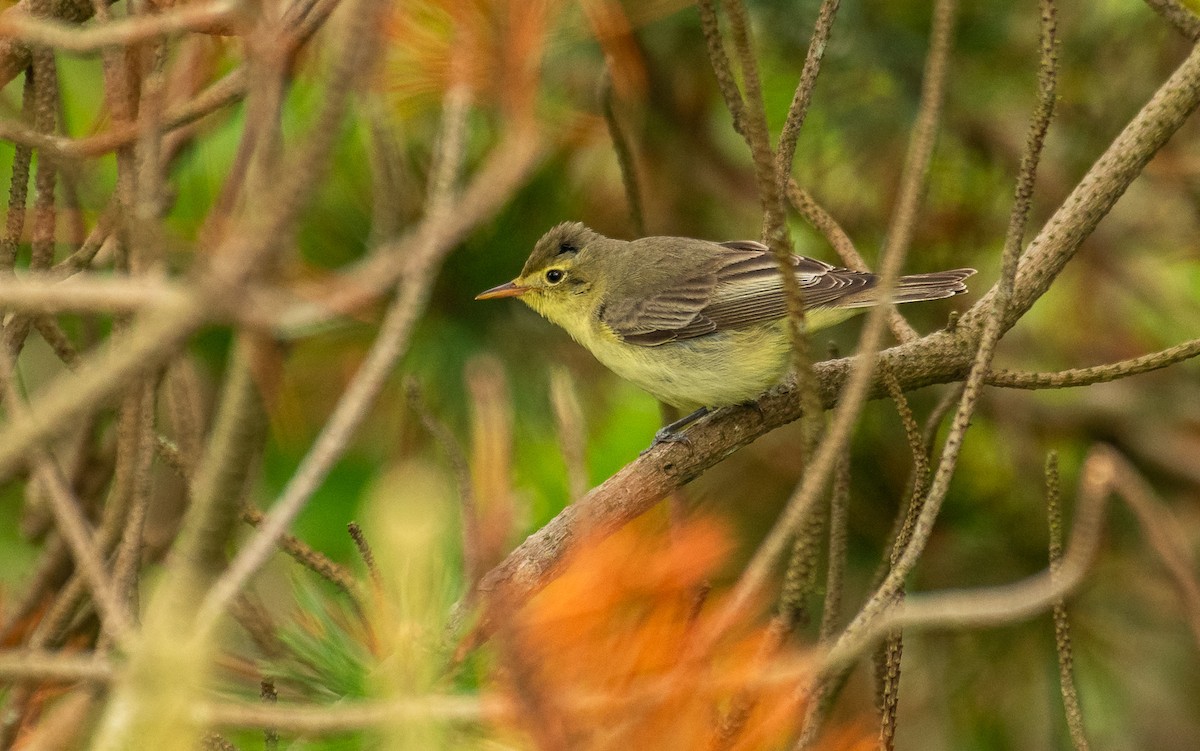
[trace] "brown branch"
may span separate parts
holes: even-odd
[[[933,527],[948,489],[970,421],[983,389],[983,381],[1003,329],[1004,316],[1012,296],[1021,244],[1031,205],[1037,166],[1053,112],[1057,75],[1056,7],[1053,0],[1043,0],[1038,102],[1032,116],[1016,185],[1014,202],[1001,259],[1001,276],[995,287],[978,346],[934,476],[912,528],[911,539],[900,556],[894,561],[888,575],[844,632],[842,639],[847,639],[892,603],[909,573],[913,570],[932,534]]]
[[[46,150],[62,160],[69,161],[99,156],[135,143],[145,126],[140,122],[119,122],[106,131],[78,139],[44,134],[15,122],[0,119],[0,138]],[[245,96],[247,88],[246,68],[235,69],[193,97],[158,115],[160,121],[157,126],[164,132],[190,125],[226,106],[241,100]]]
[[[986,376],[986,382],[990,385],[1007,388],[1028,389],[1046,389],[1074,387],[1112,381],[1160,369],[1200,355],[1200,339],[1195,339],[1157,352],[1126,360],[1097,366],[1054,372],[1020,372],[1005,370],[993,370]]]
[[[357,583],[350,571],[295,536],[284,534],[278,541],[279,548],[299,564],[334,585],[355,600],[359,594]],[[258,508],[247,507],[242,510],[242,519],[252,527],[258,528],[262,523],[266,515]]]
[[[745,138],[749,140],[748,129],[746,123],[745,104],[733,74],[728,56],[722,39],[715,6],[715,0],[698,0],[697,5],[701,21],[701,27],[720,92],[731,115],[734,130]]]
[[[1075,683],[1073,666],[1074,660],[1069,623],[1064,600],[1061,598],[1054,603],[1052,608],[1056,650],[1059,669],[1060,688],[1069,731],[1075,751],[1088,751],[1089,746],[1084,729],[1081,708]],[[1049,533],[1049,563],[1051,574],[1056,576],[1061,565],[1063,529],[1060,498],[1060,483],[1057,454],[1052,451],[1047,458],[1045,471],[1047,510]]]
[[[9,37],[0,36],[0,87],[4,86],[20,73],[29,68],[32,62],[32,48],[23,41]],[[95,12],[93,4],[90,0],[65,0],[49,4],[55,18],[61,21],[78,24],[91,18]],[[6,9],[0,14],[0,18],[8,16],[17,16],[28,17],[35,5],[37,0],[21,0],[17,4]]]
[[[847,667],[879,640],[899,628],[974,628],[1014,622],[1045,612],[1053,603],[1079,586],[1098,550],[1108,499],[1114,490],[1119,456],[1108,447],[1098,446],[1090,451],[1081,470],[1074,523],[1061,567],[1053,575],[1049,569],[1015,583],[971,590],[949,590],[932,593],[910,594],[902,604],[892,604],[864,628],[844,635],[822,658],[819,675]]]
[[[822,0],[800,78],[779,137],[774,171],[780,197],[787,194],[789,185],[793,184],[792,173],[798,138],[808,109],[824,55],[831,36],[833,25],[841,0]]]
[[[122,640],[132,631],[129,614],[115,589],[113,580],[106,570],[99,547],[77,499],[52,456],[44,449],[36,452],[30,461],[36,480],[46,492],[46,496],[55,518],[56,526],[66,542],[77,565],[92,594],[105,625],[113,635]],[[0,352],[0,378],[5,384],[4,396],[10,420],[27,419],[30,410],[18,392],[15,380],[14,365],[10,351]]]
[[[95,52],[105,47],[127,46],[158,37],[183,31],[209,30],[222,27],[237,18],[241,4],[236,0],[216,0],[212,2],[181,5],[154,15],[134,16],[84,28],[72,23],[51,19],[44,19],[22,13],[0,13],[0,37],[10,38],[25,44],[43,45],[70,52],[83,53]]]
[[[1200,16],[1177,0],[1145,0],[1148,6],[1152,9],[1184,36],[1193,42],[1200,41]]]
[[[29,680],[48,681],[75,681],[82,680],[98,682],[111,681],[115,674],[114,665],[100,655],[56,652],[23,649],[0,651],[0,680],[9,681]]]
[[[846,267],[861,271],[871,271],[847,234],[835,218],[824,209],[811,194],[799,186],[794,179],[789,179],[786,190],[788,198],[794,209],[815,228],[823,234]],[[919,337],[918,333],[907,321],[899,311],[893,308],[888,311],[888,325],[899,342],[911,341]]]

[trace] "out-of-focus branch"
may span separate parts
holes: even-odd
[[[620,125],[615,108],[613,87],[610,74],[606,72],[600,84],[598,97],[601,109],[617,159],[627,200],[629,204],[630,216],[635,233],[640,237],[646,234],[642,197],[637,175],[636,163],[633,151]]]
[[[42,45],[70,52],[83,53],[95,52],[105,47],[133,44],[157,37],[184,31],[210,31],[215,29],[225,31],[224,26],[236,18],[241,7],[241,0],[215,0],[211,2],[180,5],[158,14],[129,17],[85,28],[72,23],[51,19],[44,19],[21,13],[0,13],[0,37],[12,38],[26,44]]]
[[[83,680],[101,682],[111,680],[115,667],[105,658],[98,655],[82,655],[74,653],[62,653],[39,650],[0,650],[0,680],[11,681],[30,679],[61,681]]]
[[[20,73],[30,67],[32,60],[32,48],[23,41],[7,36],[0,36],[0,89]],[[95,6],[91,0],[65,0],[50,4],[51,11],[56,19],[64,22],[78,24],[90,19],[95,14]],[[7,16],[29,17],[36,0],[22,0],[0,13],[0,18]]]
[[[511,705],[503,699],[457,695],[436,695],[385,701],[344,702],[327,706],[223,702],[199,702],[191,708],[193,722],[202,727],[272,727],[278,730],[301,734],[337,733],[375,727],[384,727],[406,720],[437,718],[446,721],[474,722],[486,718],[500,718],[511,715]]]
[[[1173,516],[1169,508],[1154,492],[1139,472],[1122,457],[1116,463],[1116,488],[1136,516],[1151,547],[1160,559],[1179,595],[1179,602],[1198,649],[1200,649],[1200,581],[1197,576],[1195,563],[1191,561],[1190,544],[1179,534],[1182,527]]]

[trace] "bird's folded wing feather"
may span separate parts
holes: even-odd
[[[626,342],[647,347],[705,335],[724,329],[736,329],[783,318],[788,312],[782,277],[774,257],[764,245],[749,241],[720,243],[724,250],[716,256],[716,264],[711,269],[675,283],[665,290],[650,297],[609,299],[600,313],[601,320]],[[792,260],[806,308],[827,306],[874,287],[876,275],[836,268],[819,261],[794,255]]]

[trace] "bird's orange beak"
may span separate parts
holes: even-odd
[[[482,300],[520,296],[530,289],[524,286],[518,285],[515,281],[511,281],[484,291],[475,296],[474,300]]]

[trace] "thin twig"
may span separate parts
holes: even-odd
[[[284,534],[278,541],[279,548],[299,564],[339,588],[354,600],[358,594],[357,583],[352,573],[343,566],[293,535]],[[242,509],[242,520],[252,527],[258,528],[266,517],[261,510],[250,506]]]
[[[747,565],[723,610],[725,615],[716,622],[714,633],[722,631],[762,588],[788,537],[810,512],[826,484],[839,455],[848,441],[859,412],[866,399],[871,382],[876,352],[882,339],[885,312],[888,306],[878,306],[870,311],[859,346],[859,358],[830,422],[830,426],[807,467],[799,486],[793,494],[779,519]],[[922,113],[933,112],[933,116],[921,114],[910,151],[909,170],[923,172],[932,148],[933,126],[929,121],[937,116],[946,73],[954,11],[954,0],[940,0],[935,9],[931,48],[927,62],[927,76],[939,80],[927,81],[924,90]],[[906,229],[915,217],[918,200],[916,192],[921,181],[912,178],[905,181],[892,232],[884,250],[880,288],[886,291],[894,287],[907,245]]]
[[[818,638],[818,645],[829,645],[834,637],[840,618],[845,586],[850,478],[850,464],[848,458],[844,456],[835,470],[831,495],[828,563],[826,579],[826,590]],[[823,681],[813,689],[806,708],[801,733],[794,746],[795,751],[806,751],[813,748],[820,736],[824,722],[841,682],[840,677],[835,676]]]
[[[637,176],[636,162],[628,140],[621,128],[614,105],[614,93],[610,74],[606,72],[600,83],[599,100],[602,112],[619,166],[626,197],[629,205],[630,217],[635,233],[639,237],[646,236],[646,230],[642,197]]]
[[[1052,0],[1043,0],[1038,104],[1032,118],[1019,174],[1003,253],[1001,274],[973,363],[936,471],[922,508],[913,527],[912,538],[884,581],[867,602],[843,635],[843,640],[877,615],[895,596],[910,571],[914,568],[928,541],[955,468],[966,430],[982,390],[983,380],[1002,332],[1002,325],[1013,289],[1024,231],[1030,209],[1037,165],[1053,111],[1057,77],[1056,9]]]
[[[363,531],[358,523],[351,521],[347,526],[347,530],[366,568],[375,592],[383,593],[383,579],[376,563],[375,556]]]
[[[1116,380],[1160,369],[1200,355],[1200,339],[1194,339],[1157,352],[1109,364],[1054,372],[1031,373],[1002,370],[991,370],[986,377],[986,384],[999,387],[1023,389],[1047,389],[1077,387]]]
[[[799,186],[793,178],[787,183],[786,194],[791,204],[811,225],[823,234],[847,268],[862,271],[871,270],[845,231],[833,216],[821,206],[811,194]],[[918,333],[907,321],[899,311],[893,308],[888,313],[888,325],[899,342],[911,341],[919,337]]]
[[[129,17],[84,28],[74,24],[17,13],[0,15],[0,36],[18,39],[24,43],[42,45],[69,52],[82,53],[96,52],[105,47],[127,46],[158,37],[184,31],[210,30],[227,24],[236,18],[241,8],[240,0],[214,0],[207,3],[194,3],[177,6],[153,15]]]
[[[733,74],[730,63],[721,35],[714,0],[698,0],[697,7],[700,15],[702,32],[706,42],[709,56],[720,90],[731,116],[734,130],[745,138],[749,138],[746,124],[745,105]]]
[[[46,496],[55,517],[57,527],[67,542],[76,563],[87,582],[105,624],[120,640],[127,639],[131,629],[128,613],[114,588],[114,582],[108,574],[90,528],[71,489],[48,452],[39,451],[33,462],[36,479],[46,491]],[[0,378],[5,384],[5,397],[10,417],[26,416],[29,410],[17,390],[10,353],[4,351],[0,356]]]
[[[789,184],[793,184],[792,173],[798,138],[808,109],[824,55],[831,36],[833,25],[841,0],[823,0],[818,15],[800,78],[779,137],[774,170],[778,188],[778,195],[787,195]]]
[[[11,681],[25,680],[54,681],[74,681],[81,680],[103,682],[111,680],[116,672],[112,663],[100,655],[22,649],[0,651],[0,680]]]
[[[1066,719],[1073,745],[1076,751],[1086,751],[1090,748],[1084,728],[1081,708],[1074,677],[1073,654],[1069,623],[1064,600],[1060,597],[1053,605],[1052,609],[1061,693],[1063,699]],[[1047,458],[1045,470],[1047,511],[1049,531],[1049,565],[1052,576],[1057,575],[1062,560],[1063,531],[1060,501],[1060,484],[1057,453],[1051,452]]]

